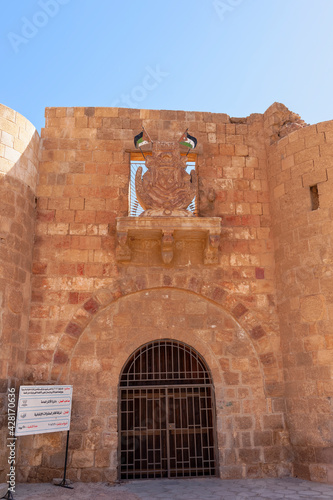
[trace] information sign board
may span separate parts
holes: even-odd
[[[68,431],[70,427],[72,396],[72,385],[67,385],[63,386],[57,385],[43,386],[20,386],[16,425],[16,436],[63,431]]]

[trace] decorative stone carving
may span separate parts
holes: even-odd
[[[217,264],[218,262],[218,251],[220,240],[220,234],[215,233],[210,233],[207,240],[206,248],[204,254],[204,263],[207,264]]]
[[[161,247],[162,259],[165,264],[169,264],[172,261],[173,257],[174,249],[173,251],[174,245],[173,231],[164,231],[162,234],[162,245]]]
[[[160,143],[154,147],[151,157],[147,155],[146,162],[147,171],[142,177],[142,167],[138,168],[135,181],[137,200],[145,211],[138,217],[122,217],[117,219],[117,231],[118,243],[116,257],[118,262],[129,263],[136,265],[169,265],[180,266],[185,265],[218,264],[219,256],[218,252],[221,232],[221,218],[211,217],[196,217],[187,208],[197,194],[197,175],[193,169],[189,175],[186,171],[186,157],[182,156],[173,143]],[[214,204],[215,194],[212,188],[207,193],[208,203]]]
[[[160,252],[160,258],[162,262],[167,265],[172,263],[174,259],[174,253],[182,251],[186,242],[197,241],[201,241],[203,250],[202,255],[202,260],[204,264],[218,264],[218,250],[220,241],[221,225],[221,218],[199,218],[195,217],[191,218],[179,217],[147,217],[122,217],[117,219],[117,229],[118,241],[117,260],[120,262],[128,262],[133,260],[132,249],[134,242],[144,240],[151,243],[149,245],[151,252]]]
[[[197,178],[196,173],[193,169],[189,175],[186,171],[186,157],[182,157],[176,150],[171,151],[153,152],[152,156],[148,156],[146,160],[146,166],[148,170],[142,177],[142,167],[138,168],[135,181],[137,199],[144,210],[141,216],[176,216],[181,217],[194,216],[191,212],[186,209],[196,195],[197,185]]]
[[[118,247],[117,245],[116,254],[116,259],[119,261],[130,261],[131,259],[131,251],[128,245],[128,232],[126,231],[117,231]]]
[[[208,216],[214,212],[214,207],[216,196],[215,190],[204,182],[203,179],[199,179],[198,186],[199,184],[199,200],[200,214],[203,216]]]

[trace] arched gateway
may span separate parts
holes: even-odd
[[[125,364],[120,377],[119,392],[119,448],[120,460],[119,475],[120,479],[204,476],[215,476],[217,472],[217,450],[215,416],[215,399],[212,377],[205,361],[196,350],[184,343],[174,340],[164,339],[147,343],[136,350],[130,357]]]

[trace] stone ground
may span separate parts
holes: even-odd
[[[100,483],[75,483],[73,490],[60,488],[48,483],[38,484],[17,484],[14,500],[36,500],[37,498],[45,500],[62,500],[75,498],[81,500],[171,500],[236,500],[252,498],[258,500],[290,499],[295,500],[307,499],[316,500],[333,500],[333,485],[322,484],[293,478],[283,479],[221,480],[217,478],[204,479],[169,479],[133,481],[112,486]]]

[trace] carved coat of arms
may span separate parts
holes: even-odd
[[[186,158],[181,156],[175,151],[164,151],[156,153],[154,151],[152,156],[147,156],[146,161],[147,172],[142,176],[142,167],[138,167],[135,180],[136,193],[138,201],[145,211],[140,215],[145,216],[193,216],[192,212],[186,210],[192,201],[196,194],[197,186],[197,178],[196,173],[193,169],[190,174],[186,172]]]

